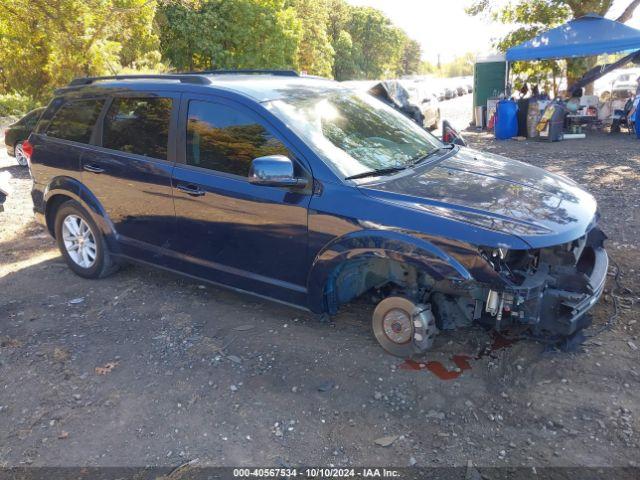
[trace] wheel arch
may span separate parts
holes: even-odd
[[[336,239],[324,248],[314,259],[307,283],[310,310],[317,313],[327,312],[333,315],[344,299],[358,296],[363,288],[369,288],[387,268],[388,280],[393,282],[406,277],[409,282],[413,275],[423,275],[435,281],[447,280],[463,282],[473,280],[472,275],[461,263],[431,242],[396,231],[365,231],[352,233]],[[354,281],[360,281],[359,286],[347,283],[338,284],[338,280],[345,270],[350,273],[355,269]],[[351,291],[339,292],[339,288],[351,289]]]
[[[73,200],[79,203],[91,216],[103,235],[108,239],[112,238],[115,234],[115,230],[113,225],[99,201],[90,190],[79,181],[71,177],[56,177],[47,187],[44,192],[44,214],[47,227],[51,235],[55,237],[55,215],[60,205],[69,200]]]

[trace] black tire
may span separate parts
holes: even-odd
[[[55,228],[55,235],[58,246],[67,264],[72,271],[81,277],[91,279],[103,278],[113,273],[118,269],[118,265],[113,260],[106,245],[103,235],[89,213],[76,201],[70,200],[60,205],[56,213],[54,226]],[[63,235],[63,222],[70,216],[78,217],[88,226],[95,248],[95,256],[91,265],[87,267],[83,267],[74,260],[67,249]]]

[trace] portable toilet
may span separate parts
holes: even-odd
[[[486,110],[487,100],[491,98],[497,98],[505,92],[506,81],[507,65],[504,55],[495,55],[477,59],[474,68],[473,110],[472,114],[474,122],[477,126],[485,126],[487,119],[483,122],[478,121],[476,112],[480,112]]]

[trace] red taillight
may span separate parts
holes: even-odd
[[[22,145],[23,152],[29,161],[30,160],[33,152],[33,145],[27,140],[25,140]]]

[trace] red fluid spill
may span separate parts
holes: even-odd
[[[422,363],[409,359],[399,365],[399,369],[419,371],[422,370],[428,370],[442,380],[452,380],[461,376],[465,370],[470,370],[472,367],[470,361],[474,359],[477,360],[491,354],[495,351],[509,347],[519,340],[516,337],[510,338],[498,332],[492,331],[491,333],[492,341],[491,345],[479,353],[474,357],[462,354],[454,355],[450,359],[456,366],[457,370],[449,370],[440,361],[428,361]]]
[[[451,359],[458,369],[454,370],[448,370],[440,361],[430,361],[423,363],[419,363],[409,359],[404,362],[399,368],[407,370],[420,370],[427,369],[439,378],[443,380],[451,380],[457,378],[464,372],[462,371],[471,369],[471,364],[468,362],[473,358],[466,355],[455,355]]]

